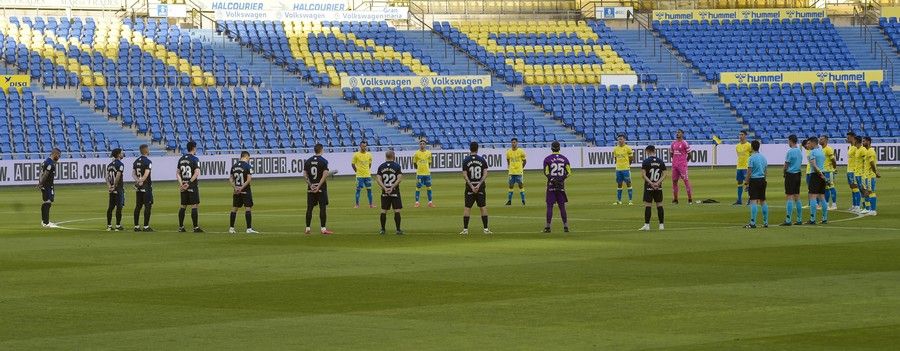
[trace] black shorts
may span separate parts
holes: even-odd
[[[109,198],[108,203],[109,207],[124,207],[125,202],[125,198],[124,189],[120,189],[115,193],[109,193]]]
[[[322,206],[327,206],[329,202],[328,197],[327,189],[324,189],[319,192],[315,193],[312,192],[308,192],[307,201],[307,207],[313,207],[321,205]]]
[[[646,203],[663,203],[663,196],[662,189],[650,190],[645,188],[643,196],[643,201]]]
[[[237,194],[233,194],[233,208],[238,208],[242,207],[251,208],[253,207],[253,198],[251,192],[248,191],[243,193]]]
[[[136,205],[153,205],[153,195],[152,188],[146,188],[140,189],[140,188],[136,190],[135,198],[136,200]]]
[[[200,204],[200,197],[198,188],[188,188],[188,190],[180,193],[181,199],[181,206],[187,206],[196,205]]]
[[[381,199],[381,210],[388,210],[392,209],[397,210],[402,209],[402,202],[401,197],[399,191],[391,195],[382,194]]]
[[[472,208],[476,203],[478,207],[486,207],[486,193],[485,186],[483,183],[477,190],[476,192],[472,192],[471,188],[466,184],[464,200],[465,204],[465,208]]]
[[[42,201],[51,203],[54,202],[55,198],[55,192],[53,187],[51,186],[52,187],[41,188],[42,197]]]
[[[811,173],[808,184],[808,190],[809,194],[824,194],[826,187],[826,180],[822,179],[819,173]]]
[[[785,181],[784,187],[786,195],[796,195],[800,194],[801,180],[801,173],[785,173],[784,177]]]
[[[766,194],[767,182],[765,178],[751,178],[749,181],[749,186],[748,190],[749,194],[749,200],[766,201]]]

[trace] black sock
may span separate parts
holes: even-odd
[[[149,204],[145,206],[144,211],[144,227],[149,227],[150,220],[151,214],[151,207],[153,206]]]
[[[49,219],[50,209],[51,204],[49,203],[43,203],[41,207],[41,213],[42,223],[46,224],[49,223]]]
[[[121,226],[122,214],[123,207],[121,206],[117,206],[115,215],[116,217],[116,224],[117,226]]]
[[[488,227],[488,216],[484,215],[486,216],[481,216],[482,221],[483,225],[483,226],[486,230]]]
[[[245,218],[247,226],[247,229],[251,229],[252,227],[252,215],[251,211],[245,211]]]
[[[664,209],[661,205],[660,207],[657,207],[657,211],[659,222],[660,224],[664,224]]]
[[[469,216],[465,216],[463,217],[464,229],[468,229],[470,217]]]
[[[652,211],[651,207],[645,207],[645,211],[644,216],[645,220],[645,224],[649,224],[651,218],[652,212]]]
[[[185,208],[180,208],[179,211],[178,215],[179,227],[182,228],[184,227],[185,211],[186,211]]]
[[[233,228],[235,223],[236,217],[236,212],[230,212],[230,228]]]
[[[112,221],[112,217],[114,206],[109,206],[106,213],[107,225],[110,226]]]
[[[312,207],[308,207],[306,213],[306,227],[310,227],[311,226],[312,214]]]
[[[143,206],[139,204],[137,205],[136,205],[133,213],[133,217],[134,227],[138,227],[139,226],[140,214],[142,207]]]
[[[380,222],[382,232],[384,229],[385,231],[386,221],[386,213],[381,213],[380,216]]]
[[[199,227],[198,222],[198,209],[196,208],[192,208],[191,211],[191,217],[194,229]]]
[[[320,224],[322,228],[325,228],[326,226],[327,215],[326,210],[326,205],[322,205],[321,204],[319,213],[320,219]]]
[[[397,231],[401,229],[401,215],[399,212],[395,212],[394,215],[394,219]]]

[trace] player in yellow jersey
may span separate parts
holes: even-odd
[[[847,132],[846,139],[848,144],[848,148],[846,157],[847,161],[847,170],[846,172],[848,184],[851,190],[851,200],[852,204],[848,211],[852,212],[856,212],[860,210],[861,197],[859,188],[855,178],[856,162],[856,155],[858,148],[858,136],[853,132]]]
[[[419,142],[419,148],[415,153],[413,157],[413,163],[415,164],[417,171],[416,173],[417,177],[415,197],[415,203],[414,207],[420,207],[420,192],[423,185],[426,189],[428,202],[427,206],[432,208],[436,206],[433,204],[432,187],[432,179],[430,170],[430,166],[432,162],[432,152],[426,149],[427,143],[425,139],[421,139]]]
[[[506,206],[510,206],[512,201],[514,185],[518,185],[522,204],[524,206],[526,202],[526,198],[523,180],[524,168],[527,162],[526,158],[526,154],[524,150],[518,147],[518,142],[517,138],[511,138],[511,148],[507,150],[506,155],[508,166],[509,182],[508,201],[506,202]]]
[[[855,140],[857,149],[854,159],[854,164],[855,182],[860,192],[860,204],[857,213],[863,212],[868,206],[868,199],[865,195],[865,189],[863,181],[863,177],[865,173],[865,162],[867,149],[863,145],[864,136],[857,136]]]
[[[739,134],[739,142],[735,148],[737,156],[736,176],[737,186],[737,201],[732,205],[743,205],[742,198],[744,190],[744,184],[747,178],[749,165],[749,161],[752,151],[752,146],[747,140],[747,132],[742,130]]]
[[[834,149],[828,145],[829,139],[827,135],[822,135],[819,139],[819,144],[821,147],[826,158],[823,172],[826,178],[825,204],[827,205],[829,210],[837,210],[837,194],[834,182],[837,169],[837,163]]]
[[[632,183],[630,173],[630,167],[634,160],[633,151],[626,143],[626,138],[624,134],[620,134],[617,138],[617,144],[614,148],[613,152],[616,164],[617,201],[613,205],[622,205],[622,198],[623,186],[627,186],[628,194],[628,205],[633,205],[633,194]]]
[[[881,178],[877,168],[877,153],[871,144],[872,140],[867,136],[863,138],[863,151],[864,149],[863,178],[862,184],[863,190],[863,195],[866,199],[867,204],[867,208],[860,212],[860,214],[872,216],[878,215],[877,214],[876,178]]]
[[[371,174],[372,154],[367,149],[367,141],[361,141],[359,147],[359,151],[353,154],[351,163],[352,167],[356,174],[356,178],[357,182],[355,196],[355,203],[354,208],[359,208],[359,203],[361,191],[364,187],[367,193],[369,205],[370,208],[374,208],[372,193],[372,178]]]

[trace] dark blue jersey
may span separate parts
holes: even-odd
[[[106,176],[107,184],[114,186],[113,191],[120,192],[124,189],[124,175],[125,165],[120,159],[116,159],[107,165]]]
[[[385,186],[389,188],[394,187],[390,195],[394,195],[399,194],[399,186],[397,186],[397,182],[402,172],[401,166],[397,163],[393,161],[388,161],[381,164],[377,169],[377,175],[380,176],[382,182]]]
[[[151,171],[152,167],[152,163],[150,159],[142,155],[136,159],[133,163],[133,172],[139,177],[143,177],[146,173]],[[151,178],[152,176],[152,172],[145,180],[143,184],[139,189],[147,189],[151,188],[152,184]]]
[[[327,176],[328,166],[328,162],[323,156],[315,155],[306,160],[304,164],[304,173],[310,184],[310,185],[317,184],[322,180],[322,178]],[[326,184],[322,184],[321,190],[326,190],[327,188]]]
[[[646,173],[650,181],[655,183],[660,181],[663,173],[666,169],[666,165],[662,160],[655,156],[651,156],[644,160],[642,164],[642,168]],[[651,187],[649,183],[645,181],[645,190],[656,190]]]
[[[231,178],[235,185],[239,187],[244,185],[250,178],[253,173],[253,167],[248,163],[243,161],[239,161],[233,165],[231,169]],[[249,192],[251,189],[249,185],[244,188],[244,192]]]
[[[464,158],[462,164],[462,169],[466,174],[470,182],[477,187],[479,191],[483,190],[485,186],[484,181],[487,174],[488,165],[485,159],[479,155],[469,155]],[[468,183],[466,187],[467,191],[469,188]]]
[[[189,181],[193,176],[194,172],[200,168],[199,164],[199,160],[196,156],[189,154],[185,154],[179,159],[178,166],[178,173],[180,177],[182,182],[189,182],[190,187],[197,187],[199,179],[192,182]]]
[[[54,181],[56,174],[56,161],[48,157],[42,164],[42,172],[42,176],[46,173],[46,181],[40,186],[45,187],[51,187],[54,185]]]

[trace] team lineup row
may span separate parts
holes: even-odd
[[[836,209],[836,192],[833,180],[837,164],[827,136],[806,139],[803,144],[807,154],[807,180],[810,192],[811,223],[815,222],[817,207],[824,206],[822,220],[827,224],[827,209]],[[876,215],[875,179],[879,177],[870,139],[849,133],[847,137],[851,145],[849,149],[848,181],[853,194],[851,211],[871,215]],[[741,131],[740,142],[736,147],[737,159],[738,200],[734,205],[741,205],[743,192],[747,189],[753,218],[748,227],[755,226],[755,214],[761,205],[764,218],[764,225],[768,225],[768,207],[765,201],[765,188],[760,182],[759,170],[768,166],[768,162],[760,163],[757,142],[747,142],[746,133]],[[307,183],[308,195],[305,232],[309,234],[313,209],[318,206],[322,234],[332,234],[326,227],[328,197],[326,179],[330,172],[320,144],[314,156],[304,162],[304,178]],[[199,160],[196,156],[196,143],[190,142],[184,155],[178,161],[177,176],[181,198],[179,214],[179,231],[185,232],[184,223],[187,207],[191,208],[193,231],[203,232],[198,223],[199,191]],[[572,170],[567,158],[559,153],[559,142],[551,146],[551,155],[544,159],[543,169],[547,180],[547,224],[544,231],[549,231],[554,205],[558,205],[566,232],[568,227],[565,205],[567,201],[564,184]],[[464,223],[463,233],[467,233],[471,206],[479,204],[485,233],[489,233],[484,187],[487,174],[487,162],[477,154],[478,144],[473,142],[470,149],[471,154],[463,162],[463,175],[466,180]],[[402,207],[399,185],[403,177],[402,169],[394,160],[394,152],[388,151],[385,162],[377,168],[374,179],[381,190],[381,222],[383,235],[387,212],[393,210],[397,233],[402,235],[400,211]],[[132,166],[136,198],[134,231],[154,231],[149,225],[153,199],[149,148],[144,144]],[[234,190],[229,232],[233,233],[237,210],[244,207],[248,233],[257,233],[252,226],[253,198],[251,188],[253,169],[249,162],[250,154],[245,151],[231,169],[230,182]],[[654,159],[655,147],[645,149],[646,160],[642,163],[642,176],[646,182],[644,201],[646,206],[644,231],[649,229],[650,208],[655,205],[663,229],[663,216],[661,184],[666,177],[666,167],[662,160]],[[112,152],[113,161],[107,166],[107,184],[109,188],[109,204],[107,210],[107,230],[122,230],[121,220],[124,203],[124,153],[118,148]],[[785,224],[790,224],[793,209],[796,205],[798,225],[802,209],[799,199],[800,171],[802,160],[796,136],[790,136],[788,143],[791,148],[785,159],[785,186],[788,210]],[[679,180],[684,181],[689,203],[693,203],[692,189],[688,175],[688,157],[690,147],[680,130],[669,148],[672,160],[673,203],[678,203]],[[628,187],[629,205],[633,204],[630,169],[635,155],[623,135],[619,135],[614,150],[616,164],[617,200],[614,205],[622,204],[623,187]],[[374,208],[372,193],[372,156],[363,141],[351,161],[357,181],[354,207],[358,208],[361,191],[366,189],[370,207]],[[527,156],[514,137],[506,154],[509,174],[507,206],[511,205],[514,187],[518,184],[522,206],[526,201],[523,178]],[[429,207],[434,207],[430,173],[431,153],[423,139],[413,158],[416,169],[415,207],[420,207],[420,188],[426,188]],[[53,181],[55,174],[55,165],[61,155],[55,148],[50,157],[44,162],[39,184],[42,194],[42,226],[56,227],[49,219],[49,210],[54,199]],[[142,209],[144,216],[143,227],[139,220]],[[817,156],[820,152],[823,157],[820,165]],[[111,223],[115,211],[116,226]]]

